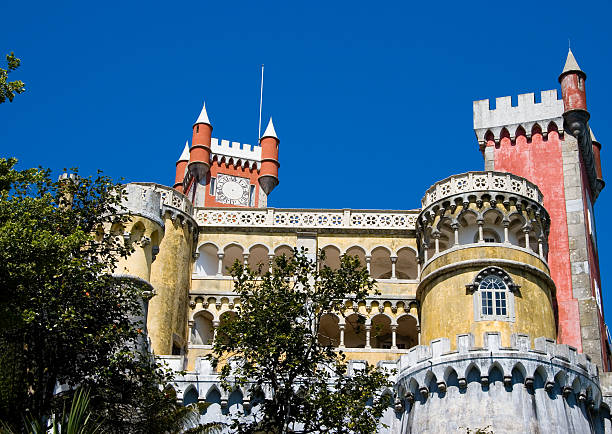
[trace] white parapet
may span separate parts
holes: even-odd
[[[194,217],[199,226],[240,227],[265,227],[315,229],[321,228],[351,230],[351,229],[406,230],[414,229],[419,210],[401,211],[369,210],[315,210],[293,209],[256,209],[196,208],[194,212]]]
[[[473,102],[473,111],[474,129],[479,142],[483,143],[487,131],[493,133],[495,140],[498,141],[502,129],[506,128],[512,138],[520,125],[529,136],[533,127],[537,122],[545,133],[549,122],[555,122],[560,132],[563,125],[562,115],[564,111],[563,99],[558,99],[557,90],[541,91],[541,102],[536,103],[534,93],[519,94],[517,106],[512,106],[510,96],[496,98],[496,109],[490,109],[490,101],[487,99]]]
[[[245,165],[251,168],[255,167],[259,168],[261,161],[261,146],[245,144],[216,138],[211,138],[211,159],[216,159],[220,162],[224,162],[230,164],[241,165],[239,166]]]

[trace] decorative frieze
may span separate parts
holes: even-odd
[[[428,189],[422,200],[422,205],[423,209],[435,202],[457,195],[461,195],[473,192],[492,191],[512,194],[522,196],[540,204],[543,204],[543,196],[538,187],[534,184],[521,177],[505,172],[484,171],[482,172],[470,172],[451,176],[443,180],[438,182]]]
[[[234,209],[196,208],[195,213],[195,218],[199,226],[228,227],[266,227],[311,229],[324,228],[357,229],[375,229],[414,230],[417,217],[419,210],[409,211],[380,211],[358,210],[307,210],[275,209],[271,208],[265,209]]]

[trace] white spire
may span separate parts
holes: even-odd
[[[271,137],[276,139],[279,140],[274,128],[272,117],[270,117],[270,119],[265,131],[260,139],[260,140],[267,137]]]
[[[569,49],[566,61],[562,74],[568,72],[578,71],[582,71],[577,63],[577,62],[571,50],[572,49]]]
[[[189,153],[189,144],[187,140],[183,151],[178,161],[189,161],[190,154]]]
[[[211,124],[208,117],[205,105],[205,101],[203,104],[203,106],[201,112],[194,125],[197,124],[206,124],[211,125]]]

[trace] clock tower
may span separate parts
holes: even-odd
[[[278,154],[279,142],[271,118],[258,146],[211,137],[212,125],[208,117],[205,106],[203,106],[201,113],[193,127],[192,143],[187,161],[187,152],[183,152],[176,165],[176,179],[174,188],[186,195],[196,207],[266,207],[268,194],[278,185]]]

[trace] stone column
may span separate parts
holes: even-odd
[[[345,324],[339,324],[339,331],[340,335],[339,340],[339,348],[345,348],[344,338],[345,328]]]
[[[370,255],[366,255],[365,258],[366,263],[366,267],[369,274],[371,271],[371,257]]]
[[[530,247],[529,230],[530,229],[524,229],[525,239],[525,248],[527,249],[531,248]]]
[[[503,222],[504,228],[504,243],[508,244],[509,242],[509,221],[505,221]]]
[[[223,263],[224,253],[219,253],[217,254],[218,258],[218,265],[217,276],[222,276],[223,274]]]
[[[269,263],[269,271],[272,272],[273,265],[275,256],[274,254],[270,254],[268,255]]]
[[[392,268],[391,273],[391,277],[392,279],[396,279],[396,267],[397,259],[399,259],[395,256],[390,256]]]
[[[543,258],[544,257],[543,244],[543,239],[544,238],[540,237],[538,239],[538,250],[539,256]]]
[[[483,231],[483,227],[484,221],[482,220],[478,220],[478,241],[479,243],[483,243],[484,242]]]
[[[219,320],[215,320],[212,322],[213,328],[213,339],[212,343],[214,343],[216,339],[217,334],[217,330],[220,324],[220,322]]]
[[[365,343],[365,349],[371,349],[370,339],[371,331],[371,326],[372,325],[369,324],[365,325],[366,336]]]
[[[399,325],[391,325],[392,338],[392,342],[391,349],[397,349],[396,338],[396,334],[398,326]]]
[[[243,253],[243,263],[246,267],[248,265],[249,253]]]
[[[459,224],[457,223],[453,223],[451,226],[454,231],[454,245],[457,246],[459,245],[459,234],[458,230]]]
[[[195,325],[195,321],[191,320],[189,320],[188,323],[188,330],[187,343],[187,347],[189,347],[192,343],[192,338],[193,332]]]

